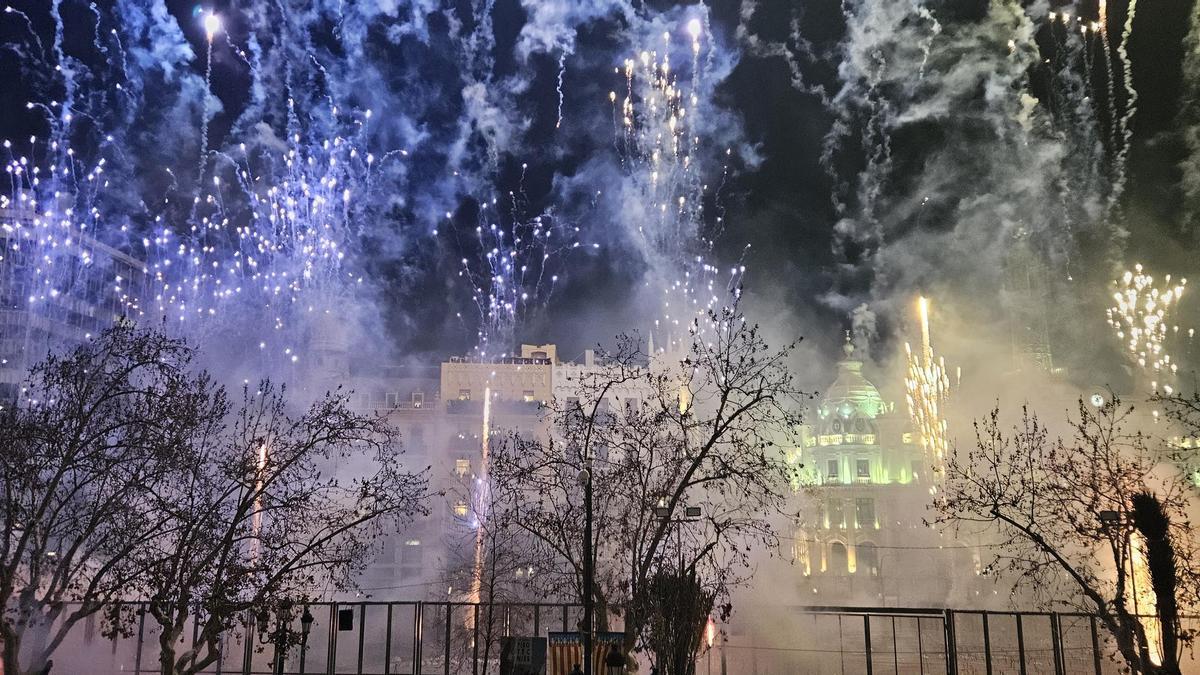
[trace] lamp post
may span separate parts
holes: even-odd
[[[606,675],[621,675],[624,670],[626,660],[620,648],[617,644],[613,644],[605,658],[605,665]]]
[[[670,518],[671,508],[661,505],[654,508],[655,516],[661,520],[676,526],[678,555],[680,560],[680,572],[683,573],[684,563],[684,558],[682,544],[682,531],[679,526],[686,523],[690,523],[699,522],[703,510],[699,507],[685,506],[684,509],[685,517],[681,518]]]
[[[583,584],[583,617],[582,621],[583,663],[584,675],[593,675],[592,649],[593,645],[593,615],[594,611],[593,592],[594,579],[593,560],[593,489],[591,456],[585,457],[585,467],[578,475],[584,487],[584,508],[585,512],[584,535]]]
[[[306,603],[301,619],[301,625],[302,629],[301,636],[301,646],[299,668],[299,675],[305,675],[305,663],[307,644],[314,618],[309,609]]]
[[[276,625],[274,630],[269,633],[265,632],[270,617],[265,610],[260,614],[257,620],[265,630],[258,636],[260,643],[273,645],[274,649],[271,672],[277,675],[283,675],[289,647],[295,636],[291,626],[293,604],[289,601],[282,601],[276,611]],[[302,649],[301,654],[300,673],[304,672],[304,649],[313,620],[306,604],[301,619],[301,641]]]

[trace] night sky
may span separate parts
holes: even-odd
[[[1071,43],[1046,17],[1049,10],[1095,19],[1096,4],[884,0],[716,3],[709,6],[648,3],[498,0],[492,3],[381,0],[294,2],[131,0],[60,3],[61,38],[51,11],[42,0],[11,0],[16,11],[0,15],[0,138],[12,139],[14,156],[26,152],[28,135],[47,136],[46,115],[28,104],[73,96],[79,119],[69,134],[80,155],[100,153],[102,136],[114,135],[106,211],[144,231],[163,193],[190,190],[196,179],[205,67],[204,11],[214,10],[224,22],[213,48],[212,90],[219,102],[208,133],[211,150],[270,143],[266,129],[282,134],[289,95],[312,138],[345,131],[322,110],[373,111],[363,144],[378,155],[404,148],[408,153],[379,186],[350,264],[372,281],[363,302],[381,315],[396,358],[406,355],[465,353],[476,345],[477,315],[458,260],[478,255],[471,232],[481,223],[513,224],[545,213],[574,229],[582,245],[547,262],[561,278],[548,298],[521,317],[517,338],[559,342],[567,355],[648,320],[636,306],[648,267],[620,226],[629,205],[588,198],[623,178],[607,92],[625,87],[615,68],[664,29],[679,33],[690,18],[708,17],[705,47],[713,65],[700,107],[705,115],[699,163],[708,181],[702,233],[715,239],[710,259],[720,267],[745,263],[750,306],[780,333],[801,333],[830,355],[859,305],[860,329],[872,324],[883,346],[904,326],[903,304],[917,291],[933,293],[986,327],[998,317],[977,307],[997,287],[1007,232],[1028,229],[1038,255],[1055,274],[1091,289],[1069,309],[1090,316],[1105,297],[1103,282],[1135,259],[1178,274],[1194,273],[1196,207],[1185,198],[1181,166],[1192,154],[1183,138],[1200,120],[1186,93],[1185,50],[1193,7],[1184,1],[1141,3],[1127,49],[1138,100],[1128,145],[1111,128],[1130,101],[1118,85],[1110,109],[1102,57],[1059,60]],[[1110,44],[1120,41],[1125,2],[1108,6]],[[1124,190],[1107,206],[1124,146]],[[1032,96],[1033,122],[1020,117],[1023,96]],[[861,68],[861,54],[878,56],[877,71]],[[906,17],[887,14],[920,5],[924,13]]]

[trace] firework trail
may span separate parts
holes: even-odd
[[[564,51],[559,57],[557,74],[556,79],[557,107],[557,114],[555,128],[557,129],[561,127],[563,119],[564,83],[567,53]]]
[[[1064,297],[1083,245],[1102,259],[1115,257],[1125,235],[1111,218],[1113,154],[1106,155],[1093,89],[1103,97],[1103,68],[1093,61],[1103,49],[1099,24],[1011,1],[991,2],[982,14],[966,18],[936,11],[933,4],[853,0],[843,4],[848,31],[840,43],[842,86],[830,99],[835,121],[826,139],[823,163],[834,179],[837,222],[833,250],[844,259],[844,275],[826,299],[836,309],[848,312],[864,300],[899,313],[917,289],[938,289],[946,306],[1001,288],[1015,274],[1009,253],[1017,239],[1029,241],[1031,264],[1047,271],[1045,297]],[[985,309],[987,320],[1016,323],[1029,312],[1010,301]]]
[[[1189,29],[1184,43],[1185,49],[1182,68],[1183,77],[1180,115],[1179,119],[1183,145],[1187,151],[1187,157],[1180,162],[1183,203],[1184,229],[1195,233],[1200,226],[1200,2],[1193,5],[1189,23]]]
[[[703,115],[712,94],[700,63],[707,41],[704,21],[693,17],[682,26],[689,38],[690,72],[683,72],[691,80],[682,80],[672,60],[672,33],[662,32],[657,48],[643,49],[616,71],[624,76],[624,96],[612,91],[609,95],[618,132],[616,148],[627,179],[623,198],[629,206],[625,213],[626,225],[647,267],[646,288],[661,299],[653,327],[665,351],[684,346],[688,330],[706,330],[708,312],[737,300],[745,267],[740,261],[727,271],[709,263],[713,240],[723,225],[723,217],[712,218],[715,229],[706,235],[705,198],[717,196],[704,181],[701,157],[705,151]]]
[[[212,95],[212,53],[214,36],[220,31],[221,25],[220,20],[215,13],[210,12],[204,16],[203,21],[206,37],[205,93],[202,108],[201,135],[199,163],[197,174],[197,190],[199,190],[206,172],[208,149],[210,99]]]
[[[1122,76],[1122,87],[1126,96],[1124,113],[1120,119],[1119,127],[1122,135],[1122,141],[1117,151],[1115,162],[1113,193],[1119,197],[1123,193],[1126,182],[1126,166],[1128,153],[1132,140],[1132,125],[1136,110],[1138,95],[1133,83],[1132,66],[1127,49],[1127,44],[1132,32],[1137,6],[1137,0],[1130,0],[1127,8],[1124,26],[1118,43],[1117,54],[1121,62]]]
[[[7,5],[4,8],[4,12],[8,14],[13,14],[21,19],[27,32],[37,47],[39,56],[45,57],[45,49],[40,37],[36,31],[30,18],[27,14]]]

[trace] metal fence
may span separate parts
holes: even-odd
[[[1093,616],[1072,613],[1004,612],[907,608],[820,607],[742,608],[711,648],[700,655],[699,675],[881,674],[1102,675],[1119,672],[1108,634]],[[287,675],[483,675],[498,673],[500,638],[576,630],[582,611],[578,604],[540,603],[477,604],[412,601],[317,603],[308,606],[313,618],[306,644],[278,651],[274,640],[281,628],[295,637],[302,633],[298,610],[289,625],[256,626],[251,618],[246,629],[225,636],[218,661],[203,671],[212,674],[266,675],[280,664]],[[103,640],[86,621],[55,654],[55,673],[159,673],[158,627],[149,615],[138,613],[131,637]],[[186,649],[197,637],[193,627],[179,646]]]
[[[1103,675],[1119,672],[1106,632],[1091,615],[1068,613],[968,611],[913,608],[810,607],[785,609],[751,626],[731,626],[731,635],[726,643],[716,647],[721,664],[737,663],[737,668],[725,667],[720,672],[762,675],[781,673],[846,673],[942,675],[1011,673],[1015,675]],[[774,631],[764,624],[770,622],[779,626]]]

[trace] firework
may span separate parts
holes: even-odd
[[[907,370],[905,381],[907,406],[921,445],[935,478],[935,491],[944,475],[944,461],[949,449],[948,429],[944,411],[950,390],[950,383],[943,358],[935,357],[930,338],[929,315],[929,300],[921,296],[918,300],[918,308],[921,336],[919,352],[915,354],[909,343],[905,343]]]
[[[513,345],[518,328],[529,313],[548,302],[559,279],[557,269],[566,255],[584,245],[579,240],[579,227],[559,223],[553,213],[544,213],[526,220],[518,219],[507,225],[496,222],[482,222],[475,227],[472,239],[459,247],[470,250],[469,254],[461,258],[458,276],[469,284],[473,303],[479,313],[476,350],[481,357],[504,356]],[[499,202],[494,198],[483,210],[483,218],[494,216]],[[521,207],[517,195],[510,193],[513,214],[520,213]]]
[[[666,352],[683,347],[689,332],[709,330],[708,313],[737,300],[745,267],[741,262],[726,269],[708,263],[715,231],[704,237],[705,228],[720,230],[724,220],[719,214],[706,223],[705,202],[715,202],[715,192],[704,182],[699,158],[703,149],[702,97],[709,89],[699,63],[704,49],[705,23],[694,17],[682,27],[690,39],[691,69],[682,80],[672,61],[672,35],[663,32],[658,48],[641,50],[615,71],[624,77],[625,93],[609,92],[616,132],[616,144],[634,202],[626,223],[650,270],[645,282],[648,289],[661,298],[658,316],[654,321],[654,332],[666,338],[658,342]],[[723,166],[722,180],[729,167]]]
[[[105,159],[85,164],[66,143],[29,138],[30,155],[14,156],[11,141],[3,142],[8,194],[0,195],[0,298],[11,318],[0,334],[9,347],[0,359],[5,382],[19,380],[28,364],[62,343],[86,340],[121,316],[136,312],[146,289],[147,270],[144,264],[105,242],[124,235],[128,226],[107,228],[96,198],[108,187]],[[68,112],[61,117],[69,125],[71,117]]]
[[[1154,277],[1146,272],[1141,264],[1136,264],[1132,270],[1127,271],[1114,284],[1116,288],[1112,296],[1115,304],[1107,310],[1107,319],[1131,360],[1146,373],[1158,378],[1177,373],[1177,365],[1166,349],[1166,340],[1180,329],[1169,322],[1170,316],[1182,295],[1187,283],[1186,278],[1173,282],[1171,275],[1165,275],[1161,285],[1156,285]]]

